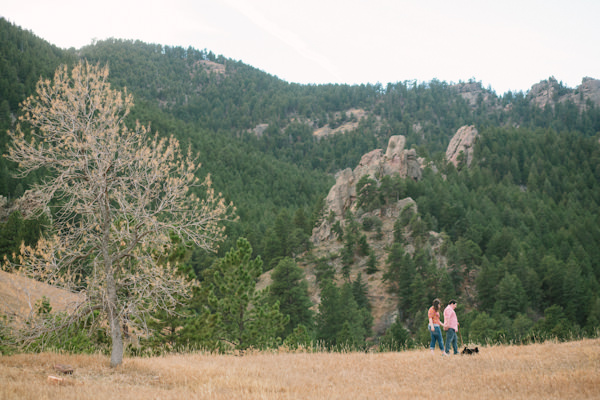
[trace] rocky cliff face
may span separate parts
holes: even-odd
[[[363,176],[367,175],[377,180],[386,175],[398,175],[404,178],[421,179],[424,160],[418,157],[414,149],[405,149],[406,140],[404,136],[398,135],[390,137],[385,153],[380,148],[363,155],[358,165],[354,170],[348,168],[336,174],[336,182],[327,196],[324,212],[325,219],[313,230],[312,239],[313,244],[317,244],[334,238],[331,229],[336,220],[343,223],[344,216],[347,210],[355,211],[356,189],[356,184]],[[456,133],[451,140],[446,152],[446,159],[458,166],[463,156],[467,168],[471,164],[473,156],[473,146],[478,135],[477,129],[473,126],[463,126]],[[326,217],[332,214],[336,217],[332,220]]]
[[[446,157],[447,161],[452,163],[457,167],[461,162],[461,158],[464,161],[466,166],[469,167],[472,161],[473,155],[473,146],[478,134],[477,129],[473,126],[462,126],[456,133],[451,140],[446,152]]]
[[[357,167],[353,170],[348,168],[338,173],[336,177],[336,183],[331,189],[326,199],[324,214],[326,217],[332,213],[336,216],[334,222],[326,218],[320,225],[313,230],[312,240],[314,244],[327,240],[332,239],[331,227],[336,220],[342,221],[347,209],[354,210],[356,195],[356,184],[363,176],[368,175],[375,179],[379,179],[383,176],[397,174],[402,177],[408,177],[417,180],[421,178],[423,167],[423,160],[417,157],[416,151],[412,149],[408,150],[404,148],[406,141],[404,136],[391,136],[386,152],[381,149],[377,149],[363,155]]]

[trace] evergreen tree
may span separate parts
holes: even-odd
[[[483,344],[493,343],[495,341],[497,328],[497,323],[495,319],[485,312],[476,314],[478,315],[469,326],[468,335],[469,341],[474,343]]]
[[[371,275],[377,272],[378,272],[377,263],[377,259],[374,252],[372,251],[371,251],[367,262],[367,266],[366,273],[369,275]]]
[[[362,273],[358,273],[356,280],[352,282],[352,290],[354,298],[359,308],[365,308],[370,311],[371,310],[371,306],[370,302],[368,298],[368,288],[367,283],[363,281],[362,277]]]
[[[279,311],[279,303],[268,304],[265,293],[256,291],[256,282],[262,271],[262,261],[259,257],[252,259],[252,249],[247,239],[241,238],[237,240],[236,248],[231,249],[225,256],[217,261],[210,271],[212,273],[209,303],[218,320],[217,325],[217,335],[220,340],[229,343],[238,349],[245,349],[251,346],[261,348],[274,342],[282,331],[288,322],[288,318]]]
[[[386,331],[385,335],[381,339],[379,347],[383,350],[399,351],[407,349],[412,347],[412,339],[409,331],[405,328],[402,325],[397,319]]]
[[[367,211],[371,211],[379,206],[379,202],[376,202],[378,194],[377,181],[368,175],[363,175],[359,180],[356,185],[357,201],[357,207],[361,207]]]
[[[388,284],[391,291],[397,293],[399,309],[402,318],[411,306],[411,300],[412,292],[411,285],[417,274],[415,266],[411,257],[405,252],[403,246],[395,242],[391,248],[387,260],[387,270],[384,274],[383,278]]]
[[[269,300],[270,304],[278,303],[280,312],[284,315],[288,316],[289,320],[283,332],[283,337],[286,337],[294,331],[299,324],[310,330],[313,326],[313,314],[311,309],[312,305],[308,293],[308,285],[305,279],[303,270],[299,268],[293,259],[287,258],[283,258],[271,273],[272,282],[269,291]]]
[[[370,312],[367,308],[360,308],[355,300],[352,285],[347,283],[339,289],[333,282],[329,281],[323,287],[321,293],[321,302],[319,305],[319,311],[316,317],[317,339],[327,346],[362,346],[367,336],[371,334],[373,318]]]
[[[318,312],[316,316],[316,339],[327,346],[335,345],[337,334],[341,329],[343,322],[340,311],[342,305],[340,299],[340,290],[333,282],[329,280],[323,283],[321,290],[321,302],[319,303]]]
[[[367,239],[366,235],[362,234],[358,239],[358,243],[359,255],[364,257],[365,256],[369,255],[371,252],[371,248],[367,240]]]
[[[335,280],[335,270],[333,266],[325,259],[322,258],[317,260],[315,267],[315,272],[316,280],[319,286],[325,282]]]
[[[11,214],[6,222],[0,225],[0,256],[12,257],[13,254],[19,254],[20,238],[20,228],[23,222],[20,212],[16,211]]]
[[[371,332],[372,318],[369,310],[365,308],[360,308],[354,297],[353,288],[351,284],[346,283],[342,287],[340,293],[340,310],[342,325],[341,329],[337,333],[336,340],[336,344],[343,346],[348,345],[354,346],[363,345],[366,338]]]
[[[513,319],[517,314],[522,313],[526,310],[527,302],[527,296],[519,278],[515,275],[507,272],[499,283],[496,297],[495,310],[498,313],[503,313]]]
[[[312,343],[312,335],[304,325],[300,324],[295,328],[291,334],[286,337],[284,341],[284,345],[292,349],[296,349],[301,346],[305,348],[309,347]]]

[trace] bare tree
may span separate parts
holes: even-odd
[[[20,258],[9,268],[25,271],[33,278],[83,294],[82,300],[61,323],[70,324],[99,310],[109,324],[112,340],[111,366],[121,365],[123,354],[122,323],[126,320],[143,324],[149,312],[161,309],[172,311],[178,300],[188,295],[191,283],[176,273],[174,267],[160,264],[157,257],[172,247],[171,235],[175,234],[187,243],[212,251],[224,237],[224,227],[219,223],[232,217],[236,209],[211,187],[210,175],[201,183],[196,175],[200,165],[191,153],[182,154],[177,139],[150,135],[149,129],[137,123],[135,129],[128,129],[124,121],[132,106],[132,96],[125,91],[112,90],[108,81],[108,68],[81,62],[69,72],[66,66],[58,67],[53,80],[40,80],[35,93],[21,105],[24,112],[15,131],[9,133],[11,140],[7,157],[19,164],[19,175],[23,176],[40,169],[46,172],[45,179],[34,188],[40,201],[40,210],[52,209],[52,233],[41,239],[35,247],[22,246]],[[51,324],[35,328],[29,339],[40,337],[43,333],[61,327]],[[190,189],[201,186],[201,198],[195,195]]]

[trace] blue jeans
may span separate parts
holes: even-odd
[[[443,342],[442,333],[439,325],[434,325],[434,329],[433,333],[430,329],[431,339],[430,349],[433,350],[435,349],[435,343],[437,342],[439,347],[443,353],[444,347]]]
[[[449,328],[447,332],[446,345],[446,353],[449,353],[451,343],[455,355],[458,354],[457,341],[457,337],[455,329]]]

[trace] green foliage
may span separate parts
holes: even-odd
[[[567,318],[562,307],[558,305],[553,305],[544,310],[544,317],[535,324],[534,328],[539,336],[551,338],[556,338],[560,340],[565,340],[571,338],[576,331],[575,330],[572,324]]]
[[[59,313],[53,312],[48,299],[43,297],[36,302],[36,318],[40,318],[57,328],[42,335],[31,341],[25,343],[26,349],[33,352],[56,351],[64,351],[77,354],[81,353],[86,354],[92,354],[100,352],[104,354],[110,354],[110,337],[104,328],[99,326],[95,321],[98,316],[97,312],[90,314],[87,318],[76,323],[72,323],[66,313],[62,312]]]
[[[387,270],[384,274],[383,278],[388,284],[389,290],[398,294],[398,304],[402,319],[404,317],[404,311],[410,307],[411,303],[411,296],[412,292],[411,287],[412,282],[416,274],[416,269],[412,257],[406,253],[402,245],[394,243],[389,252],[387,260]]]
[[[511,318],[513,318],[518,314],[526,311],[527,303],[527,298],[526,293],[518,277],[507,272],[498,284],[497,294],[495,308],[496,313],[502,313]]]
[[[286,337],[283,343],[287,348],[292,349],[305,348],[309,348],[313,341],[312,337],[308,329],[304,325],[300,324],[294,328],[293,332]]]
[[[469,342],[481,344],[486,344],[493,343],[497,335],[497,324],[496,320],[486,313],[484,312],[478,314],[471,324],[470,324],[468,332],[469,332],[468,338]]]
[[[42,296],[42,298],[38,299],[35,304],[35,311],[38,315],[43,316],[49,315],[51,313],[52,309],[49,299],[45,296]]]
[[[333,233],[335,233],[339,241],[342,241],[344,237],[344,234],[343,229],[339,220],[333,224],[331,229]]]
[[[0,355],[8,355],[12,353],[17,350],[16,344],[16,340],[14,339],[12,330],[9,324],[8,318],[4,314],[0,313]]]
[[[355,348],[364,345],[366,337],[371,334],[372,316],[366,307],[360,308],[353,294],[352,286],[347,282],[340,288],[330,281],[322,287],[321,294],[321,301],[316,319],[316,339],[327,347],[341,349],[350,347]]]
[[[313,323],[312,303],[309,298],[308,287],[303,270],[297,266],[294,260],[289,258],[283,258],[271,273],[272,282],[269,291],[269,304],[279,304],[279,311],[284,315],[288,317],[288,321],[282,333],[283,337],[288,337],[300,324],[306,329],[312,329]]]
[[[317,282],[319,285],[324,282],[331,280],[332,282],[335,278],[335,269],[331,263],[326,259],[322,258],[317,260],[315,267],[315,274]]]
[[[512,323],[512,337],[514,337],[515,341],[519,343],[525,342],[531,334],[534,324],[532,320],[524,314],[518,314],[515,318]]]
[[[19,254],[19,249],[22,243],[26,245],[34,245],[37,241],[41,233],[45,230],[45,226],[48,222],[47,217],[41,217],[37,219],[24,219],[19,211],[14,211],[9,216],[5,223],[0,223],[0,260],[5,257],[12,258],[14,254]]]
[[[369,232],[373,230],[377,231],[381,230],[382,224],[382,222],[380,218],[373,216],[367,216],[369,217],[364,217],[362,221],[362,226],[363,230]]]
[[[208,301],[212,312],[217,315],[216,334],[219,340],[229,343],[237,349],[245,349],[249,347],[262,348],[272,344],[288,322],[288,317],[282,314],[279,309],[279,303],[268,304],[268,293],[256,291],[256,282],[262,271],[262,260],[258,257],[252,260],[252,249],[247,239],[241,238],[237,242],[236,248],[232,248],[224,257],[216,261],[207,274],[206,282],[210,284],[211,289]]]
[[[372,211],[380,206],[377,187],[377,181],[368,175],[363,175],[359,180],[356,185],[356,189],[357,197],[356,201],[357,203],[357,207],[363,208],[366,211]]]
[[[362,277],[362,273],[359,273],[356,278],[356,280],[352,282],[352,290],[353,296],[359,308],[364,308],[371,311],[371,305],[368,298],[368,288],[367,283],[363,281]]]
[[[377,259],[374,252],[371,252],[368,257],[366,273],[369,275],[375,274],[379,270],[377,267]]]
[[[405,328],[402,325],[399,321],[395,321],[386,331],[385,335],[381,338],[379,348],[384,351],[400,351],[408,349],[415,347],[414,346],[413,340],[409,331]]]
[[[369,255],[371,252],[371,248],[367,240],[367,236],[363,234],[358,237],[358,254],[362,257]]]

